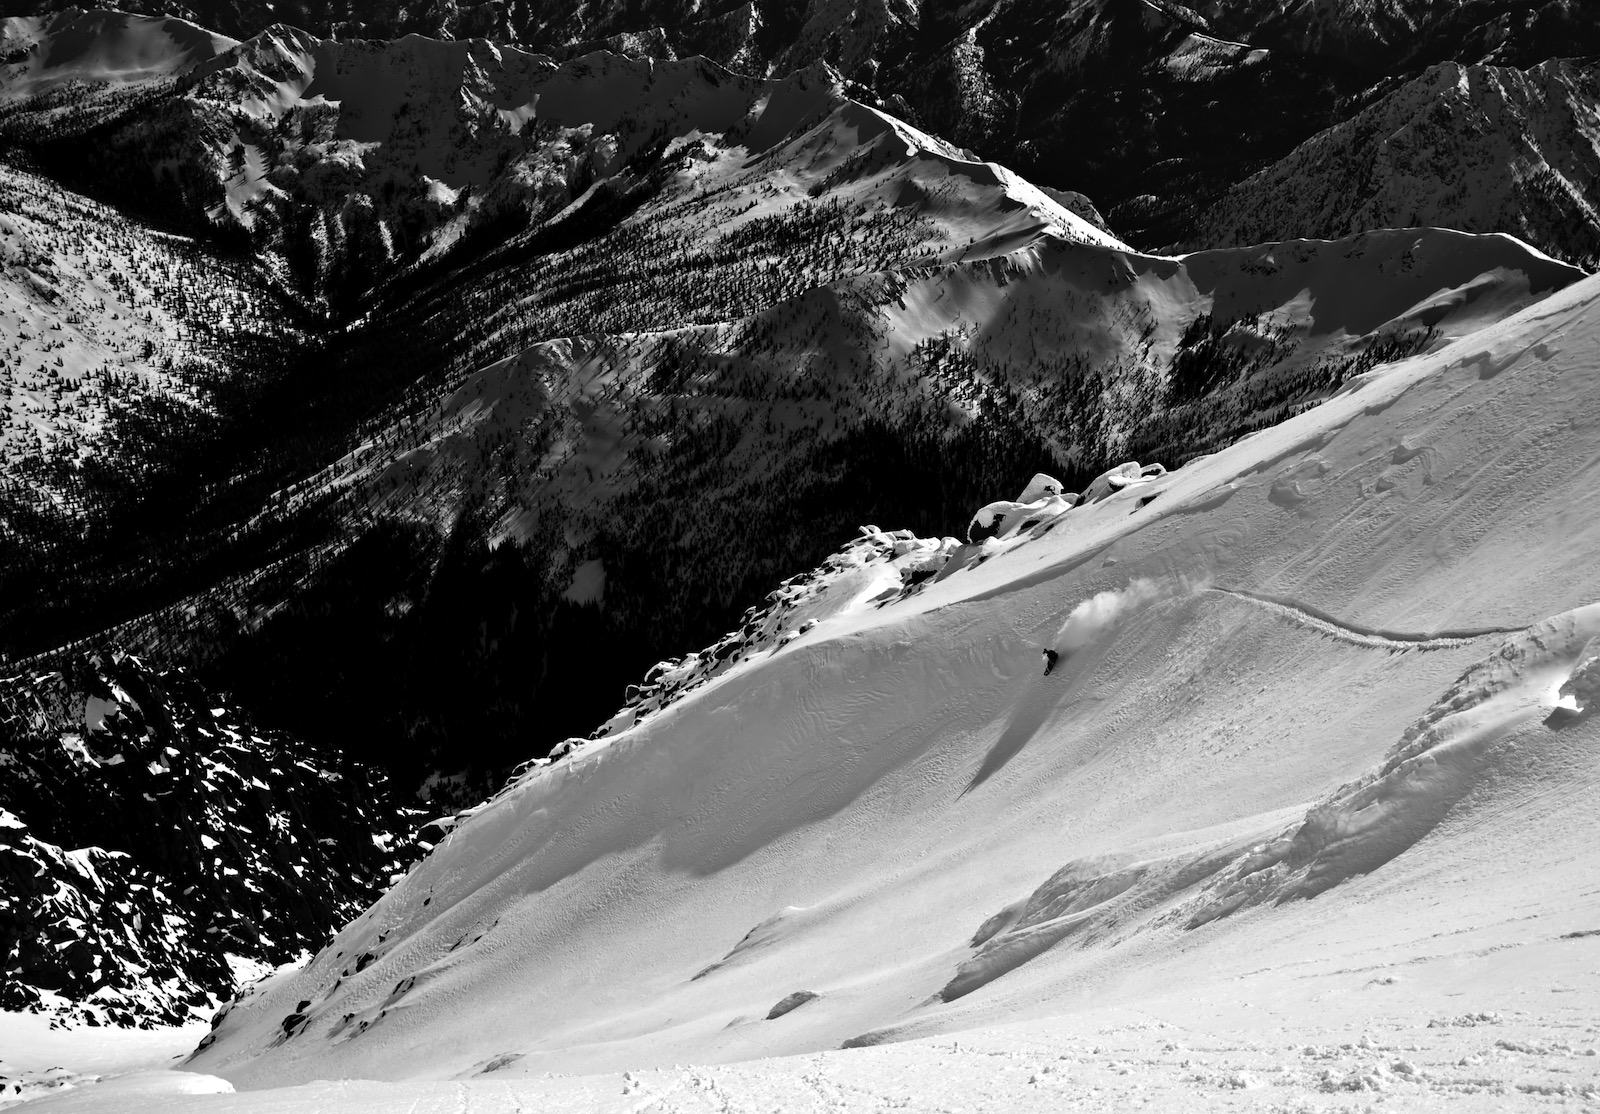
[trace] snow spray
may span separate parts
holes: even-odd
[[[1068,616],[1051,645],[1057,656],[1068,656],[1093,642],[1119,623],[1155,603],[1201,590],[1210,582],[1206,578],[1195,579],[1181,574],[1156,578],[1135,578],[1123,589],[1102,591],[1078,604]]]

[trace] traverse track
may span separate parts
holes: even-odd
[[[1241,600],[1274,614],[1293,624],[1354,645],[1398,651],[1418,650],[1425,651],[1462,648],[1480,639],[1516,633],[1526,628],[1498,626],[1452,629],[1430,632],[1404,632],[1346,622],[1318,608],[1290,598],[1240,589],[1209,587],[1203,591]]]

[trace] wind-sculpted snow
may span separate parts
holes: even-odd
[[[967,541],[977,544],[990,537],[1003,539],[1054,518],[1077,504],[1080,497],[1075,493],[1064,491],[1060,481],[1044,473],[1037,473],[1015,501],[997,501],[980,508],[968,524]]]
[[[1548,719],[1560,706],[1561,693],[1600,631],[1600,603],[1548,618],[1507,641],[1493,655],[1469,669],[1390,749],[1381,767],[1341,789],[1309,812],[1300,826],[1250,850],[1222,872],[1185,911],[1193,928],[1256,903],[1314,897],[1355,876],[1373,872],[1423,839],[1474,789],[1492,764],[1494,745],[1527,723]]]
[[[1083,947],[1198,887],[1199,893],[1153,922],[1177,921],[1192,930],[1256,905],[1315,898],[1336,886],[1379,869],[1427,837],[1480,783],[1492,767],[1494,746],[1526,723],[1585,714],[1568,688],[1592,684],[1595,639],[1600,636],[1600,603],[1557,615],[1516,633],[1489,656],[1467,670],[1391,747],[1382,765],[1339,789],[1309,811],[1299,825],[1246,848],[1232,841],[1195,853],[1140,861],[1126,855],[1065,865],[1023,902],[1003,910],[984,922],[971,942],[975,951],[940,993],[946,1002],[968,995],[1071,937]],[[1063,653],[1082,648],[1133,607],[1148,606],[1163,589],[1145,579],[1120,592],[1104,592],[1076,608],[1056,642]],[[1444,638],[1355,636],[1354,644],[1374,648],[1453,649],[1496,635],[1494,630]]]
[[[661,706],[524,775],[455,826],[421,865],[302,969],[267,982],[234,1006],[190,1066],[249,1087],[329,1076],[535,1079],[543,1074],[712,1063],[957,1034],[1003,1020],[1117,1008],[1124,1017],[1192,1017],[1199,1001],[1266,1002],[1272,1028],[1346,1007],[1367,1018],[1407,986],[1409,1026],[1500,1009],[1470,973],[1490,955],[1514,955],[1526,1009],[1584,1008],[1597,992],[1545,952],[1594,925],[1596,865],[1586,820],[1600,779],[1594,760],[1599,521],[1591,514],[1592,424],[1579,418],[1600,366],[1600,280],[1589,279],[1478,335],[1358,377],[1332,400],[1208,456],[1063,511],[1052,530],[950,547],[944,569],[906,592],[889,533],[866,532],[747,656]],[[1372,1065],[1304,1064],[1298,1040],[1270,1081],[1194,1085],[1262,1090],[1287,1104],[1364,1084]],[[1451,1068],[1388,1065],[1370,1086],[1417,1086],[1399,1081]],[[809,606],[818,621],[772,652]],[[1027,485],[1019,494],[1055,499],[1049,478]]]

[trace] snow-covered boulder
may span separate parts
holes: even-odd
[[[1021,504],[1033,503],[1051,497],[1064,497],[1070,499],[1076,499],[1073,495],[1064,493],[1063,486],[1060,481],[1045,473],[1036,473],[1030,480],[1017,500]]]
[[[973,517],[968,526],[967,537],[969,542],[977,544],[991,537],[999,537],[1013,531],[1030,509],[1030,504],[1003,500],[984,505]]]
[[[990,538],[1005,538],[1064,513],[1078,502],[1078,495],[1064,492],[1061,482],[1044,473],[1036,473],[1016,501],[991,502],[979,510],[968,524],[967,538],[970,543],[979,544]]]
[[[1098,476],[1088,487],[1083,494],[1081,501],[1085,503],[1097,502],[1126,487],[1150,482],[1166,474],[1166,468],[1160,464],[1150,464],[1142,466],[1136,461],[1122,463]]]

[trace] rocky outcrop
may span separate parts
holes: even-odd
[[[0,680],[0,977],[0,1009],[46,1011],[89,1024],[143,1025],[180,1022],[192,1009],[235,990],[232,964],[243,959],[276,966],[319,944],[383,890],[406,860],[411,814],[389,798],[383,775],[253,724],[182,671],[154,670],[131,656],[92,658],[64,672],[25,673]]]

